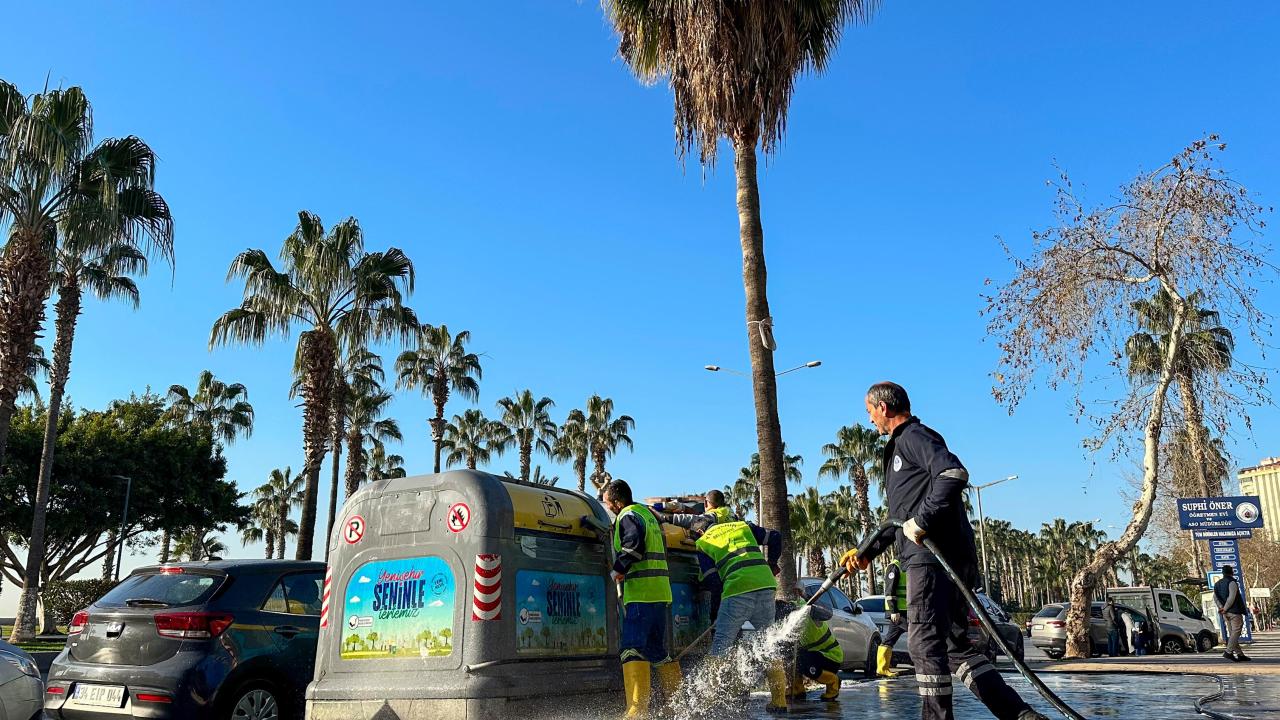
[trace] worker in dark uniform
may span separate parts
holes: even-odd
[[[905,631],[904,618],[909,603],[907,590],[908,584],[906,575],[902,571],[901,561],[896,559],[887,565],[884,579],[885,611],[885,618],[889,625],[877,650],[877,675],[884,677],[894,677],[898,674],[893,669],[893,647]]]
[[[660,525],[647,506],[634,503],[631,489],[625,481],[615,480],[603,487],[604,506],[615,516],[614,539],[615,560],[611,577],[623,588],[623,613],[620,652],[626,701],[626,720],[636,720],[648,714],[651,695],[651,679],[656,675],[660,687],[669,699],[681,685],[681,671],[671,652],[671,629],[670,625],[672,597],[664,539]]]
[[[889,435],[883,454],[883,475],[891,518],[904,520],[904,528],[877,538],[861,553],[849,551],[840,561],[849,571],[864,570],[894,542],[908,579],[909,649],[922,702],[923,720],[954,720],[952,676],[953,672],[999,720],[1046,720],[1009,687],[988,659],[971,646],[967,638],[967,605],[959,589],[955,587],[935,557],[921,543],[926,535],[934,540],[958,574],[973,587],[979,578],[974,534],[964,508],[962,495],[969,477],[962,463],[947,447],[943,438],[912,415],[908,393],[897,384],[882,381],[869,388],[864,402],[871,421],[881,433]]]

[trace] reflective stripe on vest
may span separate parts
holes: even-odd
[[[758,590],[777,588],[777,583],[749,525],[741,520],[713,525],[696,542],[697,549],[708,556],[714,564],[723,584],[722,599]]]
[[[636,603],[672,603],[672,597],[664,539],[660,524],[649,509],[645,505],[633,504],[623,509],[617,516],[614,532],[614,550],[617,555],[626,552],[621,546],[621,520],[630,513],[641,521],[645,531],[643,555],[628,567],[623,585],[623,604]]]
[[[804,623],[799,641],[800,650],[816,652],[837,663],[842,664],[844,659],[843,650],[832,634],[828,624],[815,622],[810,614]],[[795,606],[803,611],[803,603],[795,601]]]

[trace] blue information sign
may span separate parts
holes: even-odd
[[[1241,573],[1239,549],[1237,540],[1210,540],[1211,567],[1215,570],[1220,570],[1225,566],[1233,567],[1237,577],[1241,577]]]
[[[1263,520],[1259,496],[1234,496],[1236,497],[1180,498],[1178,504],[1180,527],[1185,530],[1230,530],[1263,528]]]
[[[1233,539],[1243,538],[1246,539],[1252,538],[1252,529],[1237,529],[1215,530],[1196,529],[1192,531],[1194,540]]]

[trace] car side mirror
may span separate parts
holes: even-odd
[[[844,611],[853,615],[860,615],[863,611],[861,607],[857,606],[845,606]]]

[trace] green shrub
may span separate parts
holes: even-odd
[[[83,580],[57,581],[47,583],[43,589],[43,597],[46,611],[57,625],[67,625],[76,612],[83,609],[107,593],[117,585],[116,581],[96,579]]]

